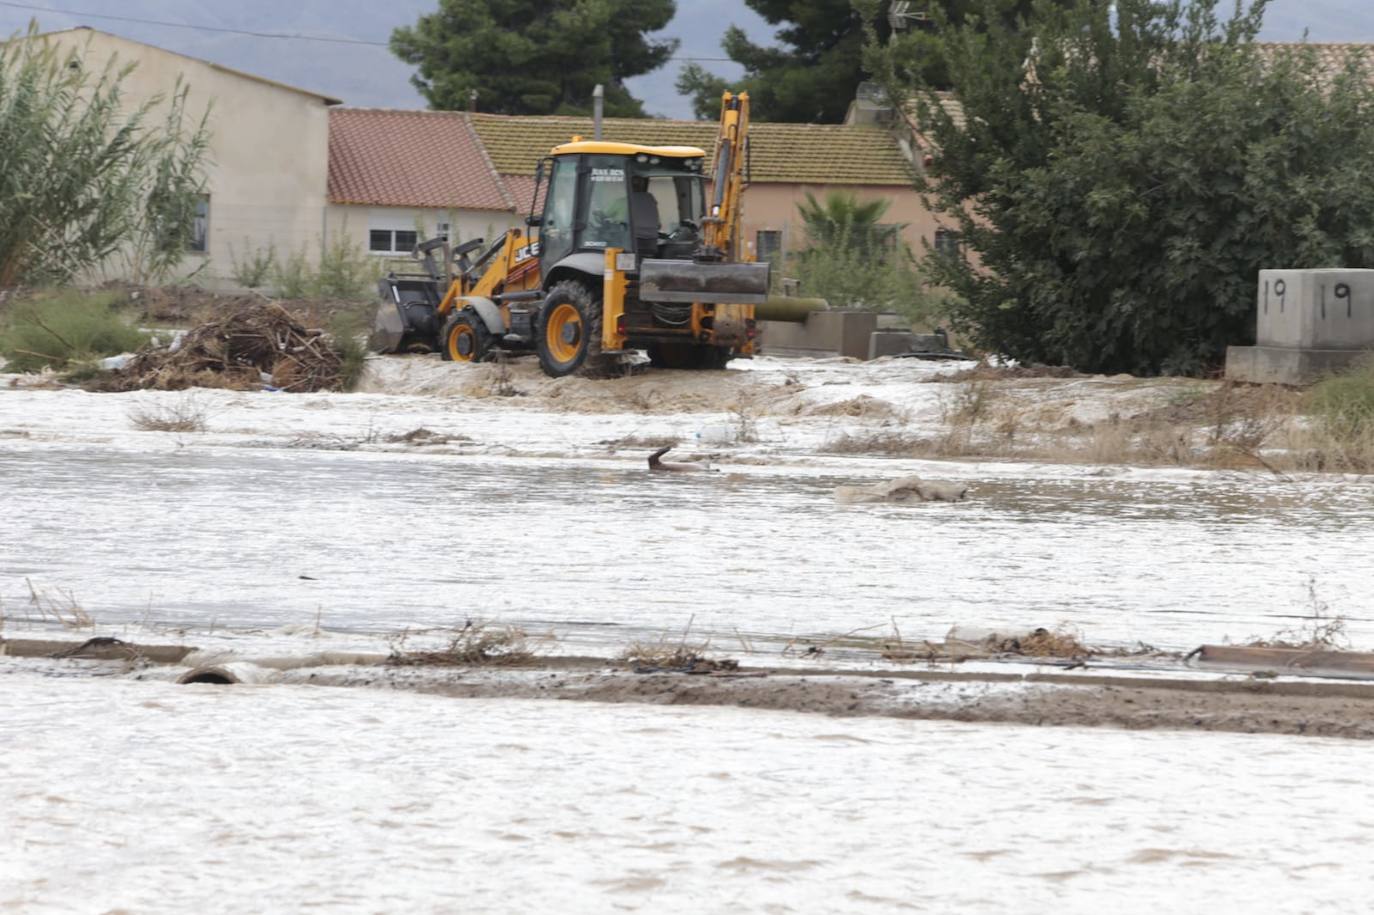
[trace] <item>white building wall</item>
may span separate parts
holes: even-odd
[[[363,252],[369,252],[369,236],[372,229],[386,230],[407,229],[417,231],[421,240],[438,235],[440,225],[448,224],[450,241],[456,245],[477,238],[493,241],[510,227],[522,224],[523,220],[512,212],[488,210],[374,207],[332,204],[328,209],[327,230],[330,243],[343,236]],[[409,260],[408,253],[399,253],[388,258],[394,260]]]
[[[189,88],[187,112],[197,119],[208,110],[212,135],[206,166],[210,196],[208,250],[204,255],[187,254],[179,274],[196,274],[198,279],[229,278],[233,260],[256,248],[275,247],[280,256],[303,247],[314,253],[326,228],[329,126],[326,99],[228,71],[205,62],[100,32],[78,30],[51,35],[49,39],[65,47],[83,48],[87,68],[100,68],[113,56],[122,64],[138,64],[123,84],[131,108],[155,96],[170,96],[180,77]],[[161,112],[154,112],[154,123],[160,123]]]

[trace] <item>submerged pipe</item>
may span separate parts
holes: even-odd
[[[179,677],[176,682],[180,684],[205,684],[220,685],[259,684],[269,682],[279,676],[279,671],[266,669],[250,663],[237,662],[217,665],[200,666],[192,669]]]
[[[755,318],[759,320],[804,323],[810,313],[829,310],[829,303],[825,298],[781,296],[769,296],[765,301],[755,306]]]

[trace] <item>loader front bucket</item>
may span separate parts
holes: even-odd
[[[369,341],[369,347],[372,351],[382,354],[389,354],[401,351],[406,328],[397,305],[390,301],[383,301],[378,307]]]
[[[429,278],[412,275],[399,275],[392,273],[379,281],[379,291],[382,298],[375,316],[373,330],[369,340],[369,349],[382,354],[436,349],[438,345],[439,322],[436,310],[440,293],[437,282]]]
[[[641,262],[639,296],[641,300],[651,302],[694,303],[761,304],[767,299],[770,267],[769,263],[723,263],[660,259],[646,259]]]

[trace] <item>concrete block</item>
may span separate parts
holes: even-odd
[[[862,360],[868,358],[870,336],[877,327],[877,315],[870,312],[821,311],[811,313],[803,323],[765,321],[760,324],[761,345],[765,354],[779,356],[845,356]]]
[[[1315,270],[1261,270],[1256,298],[1257,326],[1257,346],[1229,348],[1227,353],[1226,378],[1255,383],[1307,384],[1345,368],[1374,347],[1374,270],[1323,269]]]
[[[1260,274],[1257,292],[1257,345],[1322,350],[1364,349],[1374,347],[1374,270],[1323,269],[1319,270],[1263,270]]]
[[[910,332],[880,330],[871,334],[867,358],[871,360],[886,356],[891,356],[903,354],[915,351],[915,342],[918,336]]]
[[[1323,377],[1341,371],[1370,352],[1362,349],[1305,349],[1297,347],[1256,346],[1252,347],[1228,347],[1225,374],[1231,380],[1252,383],[1272,383],[1292,385],[1306,385],[1319,380]]]

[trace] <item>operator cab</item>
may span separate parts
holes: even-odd
[[[705,196],[704,151],[693,147],[659,147],[610,142],[576,140],[553,149],[551,157],[541,162],[537,181],[547,175],[543,214],[539,220],[541,257],[545,270],[571,254],[583,252],[600,253],[611,247],[643,257],[690,258],[700,245]]]

